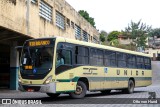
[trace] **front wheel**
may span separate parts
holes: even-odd
[[[46,93],[49,97],[53,98],[57,98],[60,94],[61,93]]]
[[[82,98],[86,95],[87,89],[87,88],[84,82],[80,81],[78,81],[75,92],[71,92],[70,95],[72,98],[78,98],[76,99],[81,98]]]

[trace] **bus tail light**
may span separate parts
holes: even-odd
[[[45,81],[43,84],[47,84],[51,82],[52,78],[52,76],[49,76]]]

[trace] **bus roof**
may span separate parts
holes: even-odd
[[[118,48],[115,47],[102,45],[93,43],[86,42],[77,40],[69,39],[65,38],[66,42],[70,43],[79,44],[84,46],[88,46],[98,48],[110,50],[120,52],[131,54],[143,56],[147,57],[151,57],[151,55],[140,52],[133,51],[124,49]]]
[[[124,49],[118,48],[115,47],[102,45],[93,43],[86,42],[72,39],[65,38],[63,37],[56,36],[54,37],[40,38],[37,39],[50,39],[55,38],[59,40],[59,41],[63,40],[61,41],[65,41],[69,43],[78,44],[80,45],[93,47],[97,48],[110,50],[120,52],[131,54],[143,56],[147,57],[151,57],[151,55],[140,52],[133,51]],[[35,39],[31,39],[29,40],[33,40]]]

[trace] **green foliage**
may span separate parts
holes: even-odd
[[[125,28],[125,35],[126,33],[131,40],[132,38],[133,45],[134,43],[137,47],[137,50],[139,47],[144,48],[146,47],[146,41],[147,43],[146,39],[148,35],[149,31],[150,33],[151,27],[151,26],[146,25],[146,24],[141,22],[141,20],[136,23],[132,21],[131,22],[128,26],[128,27]]]
[[[119,44],[119,43],[118,39],[112,39],[109,44],[111,45],[109,46],[113,46],[117,47]]]
[[[100,41],[103,42],[105,41],[105,37],[104,34],[100,34]]]
[[[95,24],[94,18],[90,17],[87,11],[81,10],[79,10],[78,13],[83,17],[94,27],[96,27]]]
[[[135,51],[136,50],[136,46],[133,44],[126,45],[124,44],[120,44],[116,47],[129,50]]]
[[[118,39],[118,35],[121,33],[117,31],[113,31],[109,33],[107,39],[108,41],[112,41],[113,40]]]
[[[107,33],[106,31],[101,31],[100,36],[100,40],[101,42],[105,42],[106,41]]]
[[[156,36],[160,36],[160,28],[154,28],[156,29],[152,29],[149,33],[149,36],[152,37]]]

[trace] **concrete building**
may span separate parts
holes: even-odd
[[[155,60],[160,60],[160,36],[155,36],[153,37],[149,37],[148,40],[148,48],[146,48],[145,52],[151,55],[154,61]]]
[[[146,46],[147,44],[147,49],[146,47],[144,52],[151,55],[152,59],[155,60],[160,60],[160,35],[159,37],[155,36],[154,38],[150,37],[146,39],[148,40],[145,41],[147,41]],[[132,41],[132,40],[125,36],[121,35],[119,35],[118,38],[119,43],[125,45],[129,45]]]
[[[120,44],[128,45],[133,41],[127,37],[128,36],[118,35],[118,40]]]
[[[4,88],[8,87],[10,89],[16,90],[18,86],[18,74],[17,76],[19,65],[19,52],[14,48],[17,46],[22,45],[25,40],[30,38],[49,37],[56,36],[60,36],[68,38],[81,40],[89,42],[99,43],[99,32],[77,13],[74,8],[73,8],[64,0],[0,0],[0,68],[1,66],[0,75],[0,88]]]

